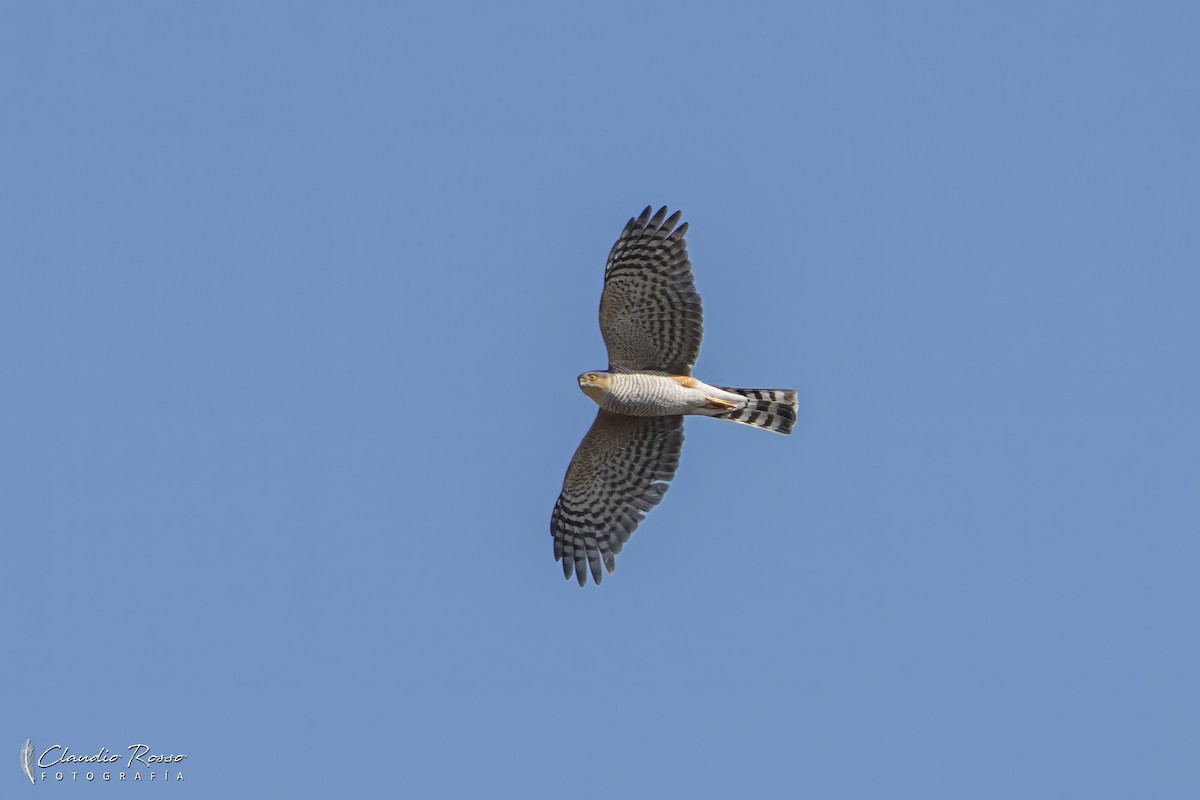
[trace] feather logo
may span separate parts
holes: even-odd
[[[34,747],[31,739],[27,739],[21,750],[21,764],[24,772],[30,780],[32,785],[36,783],[33,769],[34,765]]]

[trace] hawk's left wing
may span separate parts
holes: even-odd
[[[703,332],[702,300],[696,290],[685,239],[687,223],[678,226],[680,211],[668,217],[664,206],[651,219],[651,208],[647,207],[637,219],[630,219],[611,251],[607,264],[599,317],[601,331],[607,348],[611,368],[663,371],[678,375],[689,375],[699,353]]]
[[[574,456],[566,474],[562,491],[554,509],[551,522],[555,559],[562,562],[565,578],[570,579],[575,574],[581,587],[586,584],[588,567],[596,585],[602,581],[601,563],[611,574],[615,568],[615,558],[647,512],[661,501],[677,468],[683,440],[683,420],[682,416],[636,417],[613,414],[601,409]]]

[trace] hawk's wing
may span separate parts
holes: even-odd
[[[663,207],[651,218],[651,208],[647,207],[637,219],[631,219],[612,248],[605,271],[605,283],[600,306],[600,327],[608,352],[610,367],[637,370],[657,370],[679,375],[689,375],[699,353],[703,331],[702,300],[696,291],[685,241],[687,222],[676,228],[680,215],[678,211],[666,219],[667,208]]]
[[[553,511],[551,522],[555,559],[562,561],[565,578],[570,579],[574,571],[581,587],[586,584],[588,566],[596,585],[602,581],[601,563],[612,573],[615,567],[615,557],[648,511],[659,503],[676,471],[683,440],[683,420],[681,416],[635,417],[613,414],[601,409],[574,456],[566,474],[562,491]]]

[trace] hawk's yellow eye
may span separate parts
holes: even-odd
[[[586,380],[590,382],[594,382],[599,379],[597,377],[594,373],[588,373],[585,377]]]

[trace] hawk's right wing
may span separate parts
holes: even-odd
[[[696,290],[685,239],[687,222],[675,228],[681,216],[679,211],[667,218],[664,206],[651,219],[649,206],[638,218],[630,220],[612,249],[607,264],[599,317],[601,331],[607,348],[611,368],[664,371],[676,375],[689,375],[699,353],[703,332],[702,300]]]
[[[551,522],[555,559],[562,562],[565,578],[570,579],[575,574],[581,587],[586,584],[588,567],[596,585],[602,581],[601,563],[611,574],[615,567],[615,558],[647,512],[660,502],[677,469],[683,440],[683,420],[682,416],[636,417],[613,414],[601,409],[574,456],[566,474],[562,491],[553,511]]]

